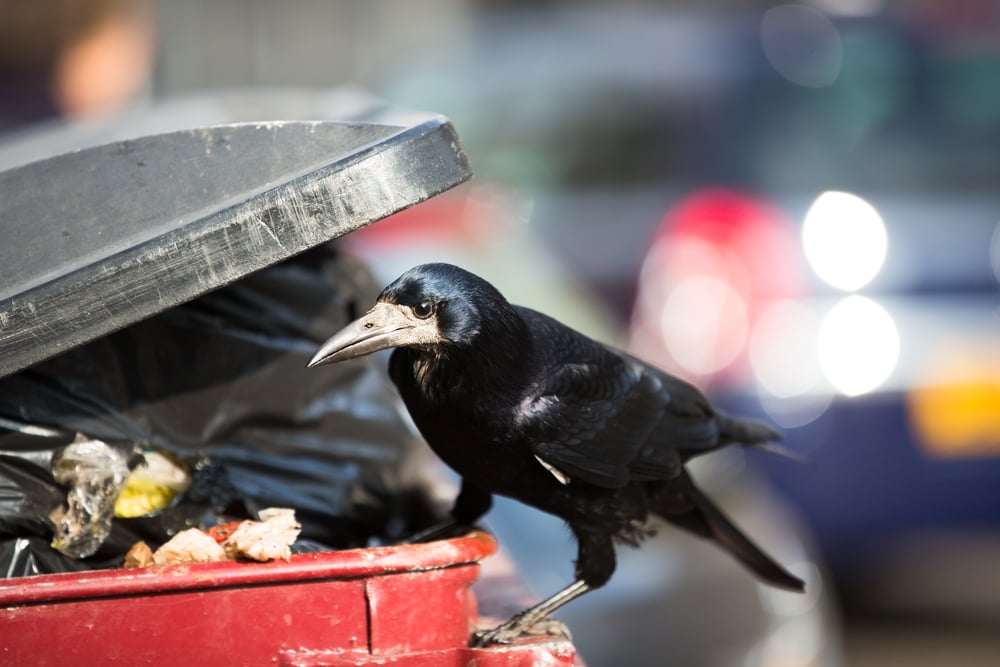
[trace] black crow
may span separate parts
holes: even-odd
[[[698,389],[625,353],[595,341],[532,309],[511,305],[490,283],[460,268],[445,264],[426,264],[411,269],[383,290],[373,309],[322,344],[309,366],[334,363],[394,347],[388,369],[418,429],[435,452],[462,477],[461,489],[451,513],[450,528],[470,526],[490,508],[492,493],[507,496],[564,519],[579,542],[574,584],[475,639],[478,645],[509,642],[559,607],[608,581],[616,567],[614,541],[636,545],[651,533],[645,526],[650,513],[701,537],[713,540],[768,584],[799,592],[805,585],[760,550],[695,486],[683,465],[692,458],[732,443],[760,446],[781,436],[762,423],[729,417],[715,409]],[[433,530],[423,537],[447,535],[447,530]]]

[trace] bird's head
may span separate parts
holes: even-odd
[[[514,312],[502,295],[485,280],[458,267],[446,264],[424,264],[409,270],[384,289],[373,308],[362,317],[349,324],[323,344],[309,363],[309,367],[351,359],[389,348],[403,347],[436,349],[442,352],[472,345],[484,330],[510,319]]]

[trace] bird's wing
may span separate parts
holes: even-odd
[[[633,359],[634,363],[643,364],[644,372],[656,377],[661,386],[661,391],[670,397],[669,406],[649,438],[643,443],[638,457],[632,466],[633,473],[640,478],[662,479],[660,461],[664,451],[678,452],[685,461],[692,456],[714,449],[720,445],[720,423],[719,416],[702,392],[687,382]]]
[[[544,361],[544,368],[516,410],[516,425],[533,454],[559,479],[559,474],[607,488],[620,488],[633,479],[667,479],[679,474],[685,450],[710,448],[719,438],[713,411],[699,391],[689,385],[639,361],[585,337],[531,310],[525,317]]]
[[[623,486],[630,480],[629,466],[637,458],[642,444],[665,407],[664,398],[638,370],[619,360],[616,364],[570,363],[559,366],[536,385],[519,405],[517,425],[533,454],[559,479],[558,473],[603,487],[616,488]]]

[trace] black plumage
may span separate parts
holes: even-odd
[[[800,591],[804,585],[750,542],[694,484],[683,466],[689,459],[732,443],[756,445],[780,438],[778,433],[762,423],[732,418],[717,411],[697,388],[620,351],[597,342],[534,310],[512,305],[487,281],[446,263],[417,266],[385,288],[371,312],[329,340],[316,355],[310,365],[334,362],[394,346],[388,370],[418,428],[432,449],[462,477],[462,487],[451,514],[456,525],[469,526],[490,508],[492,493],[509,496],[565,520],[578,541],[577,582],[479,638],[480,643],[508,641],[564,603],[606,583],[615,569],[614,540],[636,545],[648,534],[645,524],[650,514],[719,544],[764,581],[786,589]]]

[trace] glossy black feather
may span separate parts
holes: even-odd
[[[697,388],[633,357],[595,341],[538,312],[509,304],[488,282],[450,265],[425,265],[412,270],[385,289],[380,300],[407,305],[432,300],[443,342],[420,348],[398,348],[390,358],[390,373],[415,423],[433,450],[463,477],[463,492],[453,512],[458,521],[471,522],[489,506],[489,494],[500,493],[566,519],[581,545],[576,575],[591,587],[602,586],[615,568],[611,539],[636,544],[646,533],[643,526],[651,511],[685,529],[717,542],[767,582],[798,591],[803,585],[752,544],[691,483],[682,465],[692,457],[734,442],[752,445],[778,436],[769,426],[720,415]]]

